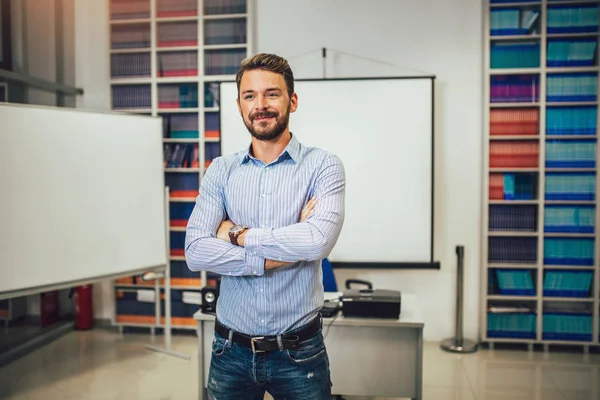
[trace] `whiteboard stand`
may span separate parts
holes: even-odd
[[[171,320],[171,295],[170,258],[167,256],[167,260],[164,272],[149,272],[141,276],[143,280],[155,280],[155,287],[159,287],[159,280],[164,277],[165,285],[165,320],[164,335],[165,341],[164,348],[150,345],[146,345],[147,349],[190,361],[190,356],[180,353],[175,352],[171,350],[171,329],[172,325]],[[170,233],[169,228],[170,224],[169,205],[169,187],[165,187],[165,203],[166,233],[165,242],[168,256],[170,254]],[[160,289],[156,297],[157,319],[157,325],[160,326]]]

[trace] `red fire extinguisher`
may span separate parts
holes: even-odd
[[[93,310],[92,289],[92,285],[86,285],[77,287],[71,292],[74,293],[75,319],[75,328],[79,330],[88,330],[93,328]]]

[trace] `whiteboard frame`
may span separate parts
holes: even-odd
[[[77,286],[92,284],[105,280],[122,278],[149,272],[164,272],[170,266],[169,259],[168,238],[169,230],[168,232],[169,221],[164,219],[165,229],[163,234],[164,238],[165,252],[165,262],[159,264],[146,266],[129,270],[91,276],[79,279],[65,281],[48,284],[4,291],[0,291],[0,300],[8,299],[70,288]],[[98,114],[140,117],[136,115],[115,111],[91,110],[76,108],[26,104],[3,102],[0,105],[3,107],[12,107],[16,109],[40,109]],[[167,215],[165,209],[163,209],[163,219]],[[169,207],[169,203],[164,203],[162,207]],[[151,115],[144,118],[156,118]]]

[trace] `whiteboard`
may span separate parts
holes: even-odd
[[[0,160],[2,196],[0,202],[0,293],[97,278],[115,276],[148,267],[166,266],[164,181],[162,147],[162,123],[158,118],[111,113],[98,113],[61,108],[13,105],[0,105]]]
[[[300,80],[295,83],[295,91],[298,95],[299,109],[290,116],[290,130],[303,145],[320,147],[339,156],[343,162],[346,174],[346,197],[345,222],[338,241],[329,257],[332,262],[357,263],[433,263],[432,247],[433,243],[433,174],[433,78],[399,79],[371,78],[351,80]],[[220,95],[222,155],[231,154],[247,148],[251,137],[244,125],[236,105],[237,89],[235,82],[222,82]]]

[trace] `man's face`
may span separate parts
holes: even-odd
[[[261,69],[244,72],[240,84],[238,103],[238,109],[248,130],[256,139],[266,141],[273,140],[279,137],[288,127],[289,119],[289,114],[297,109],[297,97],[295,93],[289,97],[286,84],[282,75]]]

